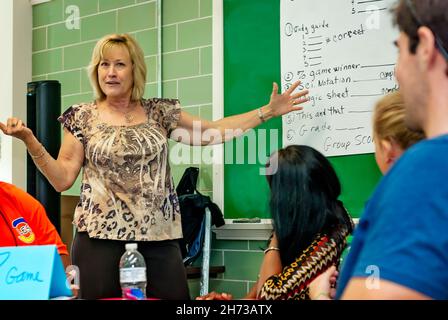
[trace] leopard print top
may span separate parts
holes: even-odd
[[[182,238],[180,210],[168,161],[168,149],[167,138],[176,126],[180,116],[180,106],[178,101],[173,99],[149,99],[140,101],[147,114],[147,122],[129,126],[115,126],[100,122],[96,102],[71,106],[57,120],[83,144],[85,157],[83,167],[80,201],[76,207],[73,222],[79,232],[87,232],[92,238],[134,241],[149,241]]]

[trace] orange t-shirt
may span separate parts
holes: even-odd
[[[58,253],[61,255],[68,255],[67,247],[62,241],[55,228],[48,218],[44,208],[39,202],[26,192],[8,183],[0,182],[0,247],[9,246],[49,245],[53,244],[57,246]]]

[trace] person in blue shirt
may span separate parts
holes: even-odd
[[[395,21],[401,32],[396,43],[399,50],[399,56],[396,68],[396,75],[405,104],[405,121],[408,127],[414,130],[423,130],[427,139],[414,145],[399,158],[379,184],[368,204],[356,230],[350,252],[338,280],[336,299],[448,299],[448,232],[448,186],[446,182],[448,175],[448,27],[447,19],[448,2],[443,0],[400,0],[395,12]],[[327,277],[334,276],[333,269],[321,276],[319,289],[314,290],[330,291],[330,283]]]

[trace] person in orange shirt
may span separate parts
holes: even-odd
[[[14,185],[0,181],[0,247],[12,246],[49,245],[55,244],[65,269],[70,265],[70,258],[66,246],[62,241],[56,229],[48,218],[45,209],[37,200],[27,193]]]

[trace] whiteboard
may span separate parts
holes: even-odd
[[[302,80],[301,88],[310,89],[309,102],[303,104],[304,109],[283,116],[283,145],[302,144],[311,146],[328,156],[370,153],[374,151],[372,132],[372,112],[376,101],[389,92],[398,89],[394,72],[397,50],[393,43],[398,38],[398,30],[392,24],[392,14],[390,9],[394,6],[396,0],[280,0],[281,76],[281,83],[283,92],[296,80]]]

